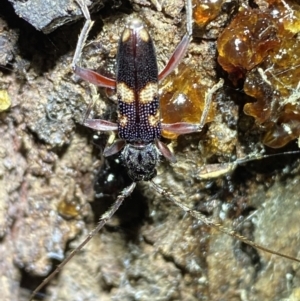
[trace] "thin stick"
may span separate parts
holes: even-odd
[[[212,98],[216,91],[223,87],[224,81],[223,79],[220,79],[219,82],[212,86],[205,94],[205,104],[203,112],[201,116],[200,122],[199,125],[199,131],[202,129],[205,123],[211,106]]]
[[[88,118],[91,112],[94,107],[95,103],[99,100],[99,96],[96,89],[95,85],[91,84],[90,83],[90,87],[92,92],[92,99],[89,103],[83,118],[83,123],[82,121],[83,125]]]
[[[208,226],[216,229],[221,232],[231,236],[257,249],[276,255],[286,258],[290,260],[300,262],[300,259],[269,249],[254,242],[239,234],[233,230],[225,227],[221,224],[217,222],[213,221],[202,214],[198,211],[192,209],[180,202],[168,191],[163,188],[157,184],[152,180],[150,182],[153,188],[160,194],[166,197],[170,201],[176,205],[180,208],[185,212],[204,223]]]
[[[225,175],[231,174],[239,165],[249,162],[257,160],[279,156],[286,155],[293,155],[300,154],[300,151],[289,151],[287,152],[280,153],[274,154],[268,154],[254,153],[250,154],[243,158],[239,158],[237,159],[233,162],[222,163],[218,163],[206,165],[201,166],[193,175],[194,178],[201,180],[209,180],[221,177]]]
[[[68,262],[87,244],[101,229],[114,214],[118,209],[126,197],[128,197],[132,192],[136,186],[137,185],[134,181],[131,185],[122,190],[121,194],[118,196],[115,202],[110,209],[106,212],[100,217],[98,225],[90,232],[85,240],[66,257],[47,278],[43,280],[43,281],[33,292],[30,297],[29,301],[33,300],[33,299],[38,292],[57,275]]]

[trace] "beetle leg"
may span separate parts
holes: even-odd
[[[95,85],[108,88],[115,89],[116,83],[114,79],[111,79],[91,70],[83,68],[77,65],[77,62],[80,60],[81,54],[90,30],[94,23],[91,19],[89,11],[86,4],[84,0],[76,0],[82,11],[86,21],[82,30],[79,37],[74,55],[71,66],[74,73],[79,76],[83,79]]]

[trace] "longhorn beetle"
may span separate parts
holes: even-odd
[[[190,208],[177,200],[171,193],[155,183],[153,179],[156,175],[156,165],[161,155],[171,162],[176,162],[176,158],[169,149],[160,139],[162,129],[178,134],[184,134],[198,132],[203,128],[209,109],[213,94],[223,85],[222,79],[210,89],[206,95],[205,104],[205,109],[198,124],[182,122],[171,124],[161,123],[158,92],[158,83],[174,70],[187,51],[192,31],[191,2],[188,0],[186,5],[187,21],[187,32],[177,47],[164,69],[158,75],[158,70],[153,42],[143,23],[137,19],[131,19],[120,37],[117,59],[116,79],[111,79],[91,70],[83,68],[77,65],[88,34],[93,24],[87,7],[83,0],[76,0],[80,6],[86,20],[78,41],[72,64],[72,68],[75,74],[87,81],[98,86],[116,89],[118,104],[117,114],[118,116],[117,123],[99,119],[88,119],[92,104],[88,106],[83,125],[98,131],[117,131],[120,139],[116,140],[113,144],[105,148],[104,153],[106,157],[120,152],[123,162],[132,181],[130,185],[122,190],[111,208],[102,215],[96,228],[91,231],[88,236],[33,292],[30,299],[60,271],[70,260],[75,254],[79,252],[106,223],[118,209],[126,197],[130,196],[139,181],[148,181],[154,190],[195,218],[200,220],[207,225],[236,238],[255,248],[293,260],[300,262],[299,259],[268,249],[211,220],[199,212]]]

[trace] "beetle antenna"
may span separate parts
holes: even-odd
[[[48,277],[44,279],[42,283],[34,290],[30,297],[29,301],[33,300],[33,299],[38,292],[57,275],[68,262],[87,244],[101,229],[111,218],[121,205],[123,203],[124,199],[130,196],[136,186],[136,182],[133,183],[121,191],[121,192],[114,203],[109,210],[104,213],[100,218],[98,224],[88,235],[81,244],[72,251],[56,268]]]
[[[152,180],[150,182],[152,187],[160,194],[170,201],[176,205],[185,212],[197,219],[201,221],[208,226],[216,229],[221,232],[233,237],[253,247],[253,248],[261,250],[281,257],[286,258],[293,261],[300,262],[300,259],[269,249],[256,243],[241,235],[235,231],[224,226],[218,222],[216,222],[207,217],[203,214],[198,211],[192,209],[187,206],[179,201],[167,190],[163,188]]]

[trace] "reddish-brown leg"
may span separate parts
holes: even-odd
[[[72,68],[75,74],[79,75],[83,79],[95,85],[108,88],[115,89],[116,85],[116,81],[99,74],[97,72],[87,69],[82,68],[77,65],[77,63],[80,59],[81,54],[86,40],[89,32],[94,22],[91,20],[89,11],[84,0],[76,0],[82,11],[85,17],[86,21],[79,37],[76,48],[74,56],[72,62]]]
[[[74,65],[73,68],[74,73],[82,78],[82,79],[87,81],[95,85],[108,88],[115,89],[116,85],[116,81],[115,80],[104,76],[94,71],[80,67],[76,65]]]
[[[117,131],[118,129],[118,128],[117,124],[106,120],[98,119],[87,119],[84,121],[84,125],[92,129],[100,131]]]
[[[192,35],[192,5],[191,1],[187,1],[186,4],[186,12],[187,18],[186,29],[186,33],[179,44],[178,44],[176,48],[164,69],[161,71],[158,77],[159,81],[163,80],[163,79],[171,73],[178,65],[185,55]]]
[[[169,60],[167,64],[164,68],[160,73],[158,77],[159,81],[160,81],[167,77],[178,65],[181,61],[185,55],[190,41],[190,35],[187,33],[186,33],[179,44],[177,46],[175,50]]]

